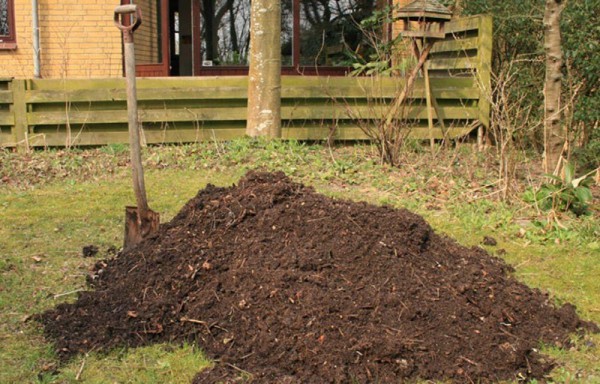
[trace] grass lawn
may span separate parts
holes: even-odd
[[[600,323],[600,220],[597,195],[589,216],[576,217],[562,213],[548,220],[548,215],[521,201],[520,197],[529,185],[526,177],[515,180],[516,187],[508,202],[500,202],[494,153],[476,153],[469,144],[440,152],[433,158],[415,146],[407,147],[403,165],[396,169],[380,165],[374,147],[361,145],[332,147],[308,144],[253,141],[243,139],[224,144],[211,143],[173,147],[152,147],[145,151],[146,181],[150,206],[160,213],[163,222],[173,217],[183,204],[208,183],[223,186],[235,183],[248,169],[259,168],[283,171],[294,179],[314,186],[319,192],[335,197],[408,208],[424,216],[434,228],[468,246],[481,245],[484,236],[494,237],[499,245],[484,248],[508,261],[521,281],[548,292],[557,303],[573,302],[582,318]],[[195,345],[158,345],[130,350],[117,350],[104,355],[94,353],[76,358],[66,366],[58,366],[51,345],[44,340],[39,324],[29,320],[29,316],[66,301],[75,300],[78,291],[86,289],[85,276],[95,261],[109,256],[109,249],[121,246],[123,239],[124,206],[135,204],[127,161],[127,147],[112,146],[84,151],[42,151],[29,154],[17,154],[0,150],[0,367],[0,383],[40,382],[45,383],[188,383],[196,372],[210,364]],[[600,336],[592,335],[576,342],[577,349],[565,350],[545,347],[544,351],[558,360],[559,366],[553,372],[552,381],[563,383],[600,383]],[[81,249],[87,245],[96,245],[100,251],[96,257],[83,259]],[[521,172],[536,168],[536,163],[523,160]]]

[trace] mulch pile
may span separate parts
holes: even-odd
[[[228,188],[209,186],[188,202],[172,221],[162,225],[157,235],[112,259],[99,262],[89,280],[93,290],[81,293],[76,303],[62,305],[39,316],[48,337],[53,340],[61,357],[120,346],[139,346],[157,342],[193,340],[216,361],[215,367],[197,374],[194,383],[233,382],[243,371],[251,374],[255,383],[393,383],[409,378],[450,379],[456,382],[489,382],[501,379],[542,378],[554,366],[549,359],[537,353],[540,342],[565,346],[571,332],[578,330],[598,331],[596,325],[579,320],[572,305],[555,308],[546,295],[513,279],[510,266],[479,248],[465,248],[448,238],[435,234],[423,218],[408,211],[328,198],[305,186],[290,181],[283,173],[250,172],[235,186]]]

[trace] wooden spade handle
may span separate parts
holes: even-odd
[[[115,8],[114,13],[114,22],[118,29],[125,32],[133,32],[142,24],[142,19],[141,8],[134,4],[128,5],[122,5]],[[135,22],[130,25],[123,25],[120,15],[129,15],[135,13]]]

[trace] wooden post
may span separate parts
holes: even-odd
[[[425,81],[425,91],[427,108],[428,128],[430,143],[430,147],[432,155],[435,154],[435,145],[433,120],[432,101],[431,90],[429,76],[429,65],[428,61],[425,61],[423,68],[424,77]]]
[[[477,138],[478,150],[483,150],[485,135],[490,126],[491,96],[491,73],[492,51],[492,42],[493,24],[491,16],[480,16],[478,24],[478,43],[477,47],[478,51],[477,76],[479,84],[479,90],[480,94],[478,99],[479,119],[480,124],[478,128]]]
[[[418,61],[415,67],[414,67],[407,80],[404,88],[397,97],[389,111],[388,110],[384,127],[390,127],[392,123],[409,93],[412,89],[413,85],[418,74],[424,64],[431,49],[434,43],[431,42],[427,42],[420,53],[417,48]]]
[[[28,138],[27,104],[26,99],[26,80],[18,79],[13,79],[11,83],[11,89],[13,92],[13,102],[12,107],[14,118],[13,135],[16,147],[18,152],[29,151]]]

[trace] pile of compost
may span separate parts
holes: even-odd
[[[479,248],[466,248],[434,232],[422,217],[405,210],[329,198],[287,178],[283,173],[249,172],[235,187],[221,188],[209,185],[188,202],[172,221],[162,225],[157,235],[107,261],[99,262],[89,280],[93,290],[82,292],[75,303],[63,304],[39,316],[48,337],[54,341],[59,355],[66,359],[78,353],[169,341],[194,341],[215,361],[215,367],[197,374],[194,383],[232,382],[245,372],[257,383],[393,383],[410,378],[450,380],[457,382],[488,382],[503,379],[541,378],[553,368],[552,361],[536,352],[541,343],[565,346],[572,331],[597,329],[593,324],[580,321],[572,305],[555,308],[546,295],[513,279],[510,266]]]

